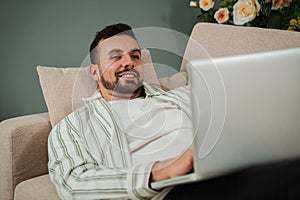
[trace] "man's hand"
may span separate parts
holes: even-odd
[[[154,165],[152,169],[150,182],[153,182],[167,179],[172,178],[186,174],[192,170],[193,166],[193,153],[192,149],[189,149],[189,150],[185,152],[181,155],[177,157],[163,161],[158,162]]]

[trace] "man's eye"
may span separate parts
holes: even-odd
[[[138,55],[132,55],[132,58],[137,59],[139,60],[140,58],[140,56]]]
[[[116,60],[120,60],[121,59],[121,55],[115,55],[111,57],[111,59]]]

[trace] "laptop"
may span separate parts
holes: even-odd
[[[250,166],[300,157],[300,48],[295,48],[250,54],[217,58],[193,60],[187,66],[191,91],[192,113],[194,136],[193,144],[194,154],[194,171],[189,174],[174,178],[151,183],[152,188],[159,189],[169,186],[204,180],[227,174]]]

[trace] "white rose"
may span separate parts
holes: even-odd
[[[257,0],[239,0],[233,7],[233,21],[235,25],[242,25],[253,20],[256,16],[260,9],[260,5]]]
[[[214,17],[218,23],[224,23],[228,21],[229,17],[229,10],[226,8],[220,8],[219,10],[215,12]]]
[[[213,8],[214,4],[214,1],[212,0],[200,0],[199,3],[199,7],[205,11],[207,11],[212,8]]]

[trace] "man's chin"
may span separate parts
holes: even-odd
[[[132,85],[133,84],[129,85],[118,85],[114,88],[114,92],[122,94],[131,95],[132,93],[132,95],[136,94],[140,92],[142,87],[142,84],[136,84]]]

